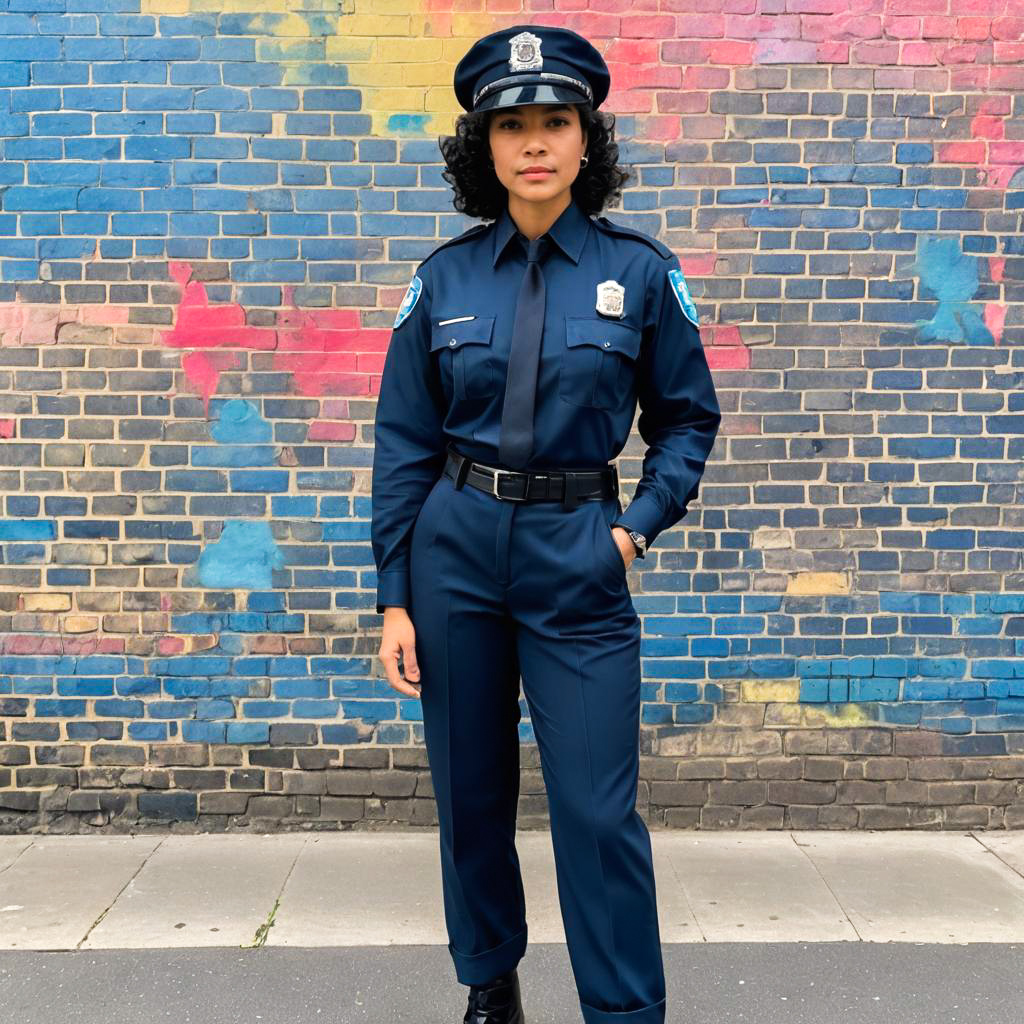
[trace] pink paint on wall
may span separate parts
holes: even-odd
[[[355,423],[324,420],[317,420],[310,425],[307,436],[309,441],[323,441],[350,442],[355,440],[356,434],[356,428]]]
[[[188,384],[199,393],[203,400],[204,410],[208,413],[210,398],[216,391],[220,375],[224,369],[244,369],[244,360],[240,353],[193,351],[183,356],[182,367]]]
[[[26,634],[0,635],[0,653],[12,655],[69,655],[120,654],[125,652],[125,638],[116,636],[86,636]]]
[[[210,304],[204,282],[192,280],[190,264],[176,260],[170,266],[171,274],[183,290],[172,329],[158,333],[163,345],[190,350],[183,356],[182,366],[187,384],[202,397],[207,412],[210,399],[216,392],[222,371],[246,368],[244,351],[252,352],[252,372],[284,372],[291,375],[293,392],[307,397],[338,396],[371,396],[379,392],[379,378],[391,334],[390,328],[363,328],[359,310],[301,309],[294,306],[294,287],[284,289],[284,301],[291,306],[279,312],[275,327],[259,327],[248,324],[245,309],[238,303]],[[382,289],[381,298],[389,310],[397,308],[405,289]]]
[[[748,369],[750,365],[749,349],[743,346],[733,347],[705,347],[705,354],[710,370],[737,370]]]
[[[748,369],[750,364],[750,351],[744,343],[739,325],[713,324],[700,328],[701,339],[709,365],[713,369]]]
[[[1001,342],[1005,321],[1007,311],[1005,305],[998,303],[991,302],[984,305],[984,322],[991,333],[997,345]]]

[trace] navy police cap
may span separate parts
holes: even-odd
[[[570,29],[535,25],[516,25],[487,35],[476,41],[455,67],[454,86],[457,99],[468,112],[535,103],[590,103],[595,110],[608,94],[610,75],[602,55],[589,41]]]

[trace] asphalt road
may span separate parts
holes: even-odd
[[[457,982],[446,948],[431,944],[421,946],[159,949],[0,952],[0,1019],[5,1024],[359,1024],[461,1024],[467,990]],[[666,943],[664,953],[668,991],[667,1024],[1019,1024],[1024,1016],[1024,945],[996,943],[943,944],[842,942],[811,943]],[[564,944],[531,944],[519,968],[527,1024],[576,1024],[582,1020]]]

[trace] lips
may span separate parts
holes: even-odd
[[[553,173],[552,169],[544,167],[531,167],[519,172],[525,174],[540,173]]]

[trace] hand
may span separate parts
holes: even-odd
[[[418,682],[420,676],[415,649],[415,629],[404,606],[385,606],[383,618],[383,630],[378,656],[384,666],[389,684],[397,691],[411,697],[419,697],[421,686]],[[405,679],[400,675],[398,663],[399,653],[401,653],[405,674]]]
[[[614,526],[611,528],[612,536],[618,546],[627,570],[637,556],[637,550],[627,530],[621,526]]]

